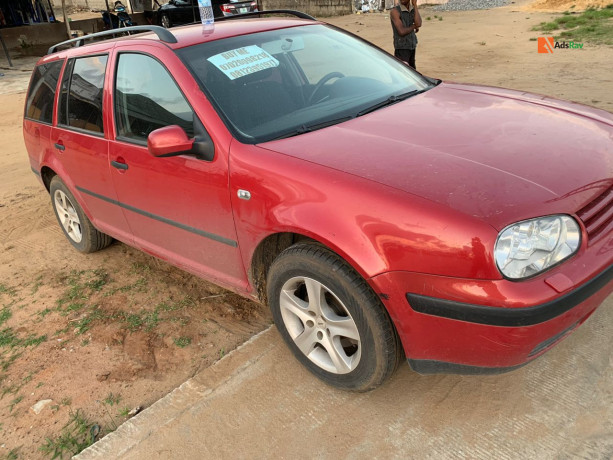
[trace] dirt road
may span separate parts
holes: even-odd
[[[48,196],[30,170],[20,131],[23,103],[26,78],[22,76],[0,87],[0,106],[0,136],[3,140],[0,175],[0,330],[7,341],[0,350],[0,458],[12,451],[22,458],[39,457],[47,435],[54,438],[77,411],[101,426],[104,434],[126,419],[126,411],[137,406],[146,407],[271,323],[266,309],[213,286],[119,243],[89,257],[77,254],[65,240],[52,213]],[[330,453],[318,443],[326,435],[331,447],[373,456],[377,452],[375,439],[387,439],[387,452],[439,454],[452,444],[457,457],[478,457],[496,445],[504,447],[502,458],[548,457],[578,454],[604,458],[612,456],[613,421],[611,342],[611,301],[571,338],[524,371],[494,378],[430,377],[423,379],[403,368],[390,385],[369,396],[353,396],[325,390],[295,363],[270,332],[273,362],[264,370],[278,377],[250,374],[256,392],[239,404],[255,404],[253,414],[270,405],[288,405],[297,396],[302,413],[291,413],[315,430],[302,440],[314,443],[313,455]],[[582,50],[561,50],[549,55],[538,55],[532,27],[554,16],[525,10],[526,1],[488,11],[436,13],[425,9],[416,64],[423,73],[448,80],[504,86],[573,100],[613,111],[613,48],[586,44]],[[332,23],[365,37],[391,52],[391,31],[387,14],[367,14],[328,19]],[[282,428],[269,419],[241,436],[282,448],[280,434],[266,439],[267,432]],[[266,398],[267,385],[286,385],[281,394],[285,402]],[[30,407],[40,400],[52,400],[37,416]],[[291,456],[301,452],[299,443],[282,451]],[[482,451],[462,451],[457,446],[469,444]],[[387,421],[376,426],[373,414]],[[283,417],[281,412],[267,412],[270,417]],[[337,426],[325,435],[323,426]],[[565,434],[575,441],[564,445]],[[345,411],[346,404],[359,412]],[[234,387],[221,391],[231,395]]]

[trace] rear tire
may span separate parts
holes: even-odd
[[[85,214],[75,198],[59,176],[54,176],[50,183],[50,190],[52,205],[59,224],[69,242],[79,251],[85,253],[95,252],[104,248],[110,245],[112,241],[111,237],[97,230],[92,224]]]
[[[360,391],[372,390],[385,381],[395,370],[402,356],[402,349],[393,324],[380,300],[360,275],[340,257],[323,246],[312,244],[297,244],[282,252],[273,263],[268,273],[267,286],[268,299],[274,320],[281,335],[294,355],[309,371],[329,385],[345,390]]]

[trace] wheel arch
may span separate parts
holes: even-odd
[[[58,174],[51,168],[47,166],[43,166],[40,172],[43,183],[48,193],[49,191],[50,193],[50,185],[52,178]]]
[[[357,262],[333,245],[314,235],[292,231],[286,231],[270,234],[265,237],[258,243],[253,252],[251,258],[248,271],[249,280],[259,301],[263,303],[267,303],[266,288],[266,281],[268,272],[272,264],[278,256],[282,252],[289,247],[297,243],[310,243],[319,245],[332,252],[346,262],[370,285],[367,275]]]

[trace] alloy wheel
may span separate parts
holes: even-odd
[[[61,223],[68,236],[76,243],[80,243],[83,237],[81,223],[75,208],[74,206],[66,194],[60,190],[56,190],[54,196],[56,210]]]
[[[313,279],[305,277],[295,277],[286,281],[281,289],[280,300],[280,310],[284,324],[293,341],[305,356],[322,369],[335,374],[346,374],[354,370],[360,362],[361,352],[361,346],[360,335],[356,325],[348,310],[339,298],[323,284]]]

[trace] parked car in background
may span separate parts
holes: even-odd
[[[200,14],[198,6],[198,0],[172,0],[162,5],[157,11],[158,23],[166,28],[178,25],[187,24],[200,21]],[[230,16],[258,11],[257,1],[225,0],[211,0],[214,17]]]
[[[298,12],[298,18],[224,18],[204,35],[201,24],[170,30],[150,25],[149,32],[49,53],[37,63],[27,95],[23,131],[31,167],[51,196],[52,208],[69,243],[82,253],[101,250],[115,238],[245,296],[269,304],[277,329],[297,359],[321,380],[344,389],[366,391],[384,382],[404,358],[419,373],[453,372],[466,373],[503,372],[533,361],[581,325],[613,290],[613,116],[604,110],[505,89],[444,82],[428,78],[366,41]],[[77,43],[109,34],[101,33],[67,42]]]

